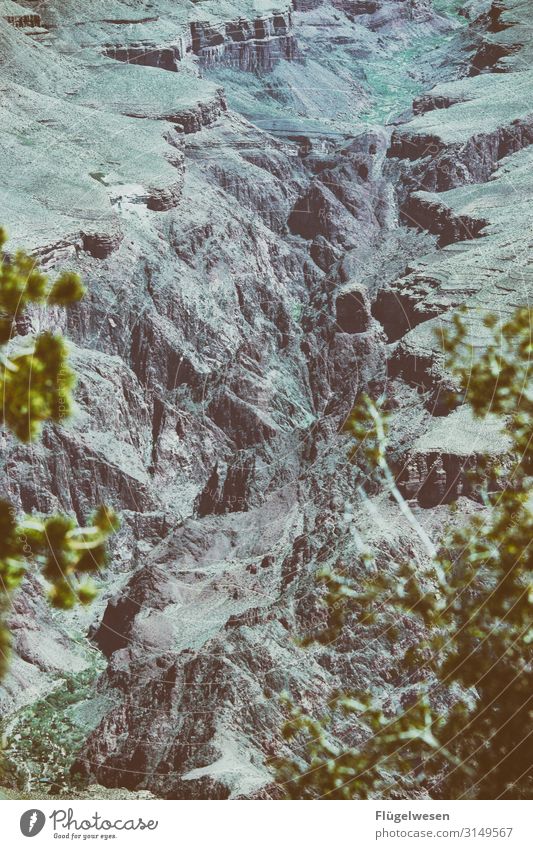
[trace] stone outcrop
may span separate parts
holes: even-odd
[[[157,47],[149,44],[130,44],[123,46],[119,44],[104,46],[103,54],[111,59],[129,64],[158,68],[169,71],[179,71],[179,65],[185,54],[184,46],[180,43],[179,45]]]
[[[250,20],[240,19],[214,25],[198,21],[191,23],[192,52],[197,55],[204,66],[209,67],[220,63],[246,71],[270,71],[280,59],[292,61],[298,58],[299,54],[296,40],[292,30],[292,14],[290,9],[284,12],[274,13]]]
[[[235,17],[231,16],[231,8],[228,4],[221,8],[220,14],[211,8],[211,17],[204,19],[198,16],[199,8],[188,4],[166,4],[169,22],[174,25],[166,31],[157,16],[109,20],[104,16],[95,24],[94,20],[77,22],[83,43],[94,42],[105,56],[117,61],[181,73],[183,63],[191,56],[196,56],[202,68],[209,68],[219,64],[248,72],[269,71],[281,60],[293,61],[299,59],[300,54],[293,30],[293,7],[289,2],[260,14],[251,4],[245,4],[244,15],[238,13],[243,5],[234,1]],[[57,22],[59,37],[69,41],[73,33],[67,30],[64,18]]]
[[[0,7],[0,16],[4,18],[11,26],[21,29],[33,29],[41,26],[41,19],[39,14],[30,9],[18,4],[12,0],[2,0]]]
[[[481,311],[492,305],[504,315],[531,297],[528,252],[522,233],[531,191],[530,66],[523,40],[525,8],[518,0],[506,0],[481,20],[475,1],[468,20],[437,14],[424,2],[296,0],[293,10],[237,0],[219,6],[158,0],[150,4],[124,0],[78,8],[68,0],[38,6],[51,38],[43,42],[0,20],[0,146],[11,167],[0,172],[3,211],[15,245],[30,247],[49,269],[74,268],[86,280],[88,295],[70,312],[35,310],[21,334],[49,325],[70,336],[78,379],[76,418],[45,430],[42,441],[28,448],[6,438],[3,465],[8,497],[27,511],[71,510],[81,521],[100,500],[118,507],[123,519],[95,605],[59,618],[50,613],[33,578],[16,600],[13,622],[17,655],[1,699],[7,715],[49,692],[74,670],[94,669],[84,747],[71,752],[72,768],[93,784],[168,798],[265,798],[282,794],[272,783],[272,758],[296,753],[278,734],[285,715],[278,696],[286,690],[313,715],[324,713],[335,691],[371,689],[387,711],[410,700],[428,669],[406,669],[401,658],[423,635],[410,614],[399,616],[397,638],[378,633],[370,642],[351,619],[338,642],[303,654],[293,637],[328,625],[315,572],[322,566],[345,570],[358,582],[372,577],[359,555],[361,538],[378,553],[377,568],[386,572],[394,558],[424,560],[424,552],[388,493],[369,483],[362,498],[360,469],[348,462],[343,423],[360,391],[386,397],[390,421],[390,460],[399,485],[427,532],[439,537],[443,526],[483,508],[468,473],[490,454],[506,468],[508,445],[499,423],[470,420],[446,369],[436,333],[460,304],[468,307],[474,343],[483,346]],[[481,37],[515,46],[476,76],[469,73]],[[351,723],[331,730],[337,744],[363,744],[369,728]],[[447,34],[437,50],[435,34]]]
[[[481,217],[475,218],[469,215],[454,215],[453,211],[443,203],[439,202],[438,197],[427,192],[415,192],[410,194],[402,210],[403,219],[409,224],[420,228],[438,236],[438,244],[440,248],[450,244],[476,238],[488,224],[488,220]]]
[[[515,45],[505,74],[473,75],[459,82],[440,86],[420,101],[419,117],[394,132],[388,156],[400,160],[402,215],[407,224],[436,234],[441,251],[431,252],[412,265],[402,277],[380,289],[372,311],[385,328],[392,343],[388,374],[424,391],[427,409],[447,423],[445,431],[439,424],[423,438],[424,449],[400,455],[400,484],[426,507],[463,495],[475,497],[467,470],[478,466],[474,437],[482,444],[478,456],[505,454],[505,446],[495,431],[487,441],[482,438],[480,428],[465,427],[472,445],[460,445],[458,419],[463,415],[460,404],[457,387],[445,368],[440,329],[450,325],[455,307],[467,307],[469,339],[473,352],[484,348],[490,335],[482,322],[485,311],[496,308],[500,316],[510,315],[515,305],[530,303],[532,281],[519,237],[531,201],[532,121],[527,101],[520,97],[521,85],[528,79],[527,50],[520,42],[528,12],[521,3],[510,3],[506,14],[515,20],[516,33],[511,25],[501,28],[497,22],[504,9],[496,3],[489,18],[492,32],[506,32],[506,43]],[[472,133],[480,104],[492,98],[483,133]],[[484,70],[501,71],[496,58]],[[445,446],[451,438],[454,451]]]
[[[92,233],[82,233],[82,241],[83,249],[96,258],[103,259],[117,249],[124,236],[120,232],[112,233]]]
[[[447,417],[436,419],[424,434],[415,442],[397,470],[398,485],[407,499],[426,508],[454,502],[462,496],[481,501],[480,490],[482,482],[474,475],[483,459],[490,455],[496,461],[505,463],[505,456],[509,449],[510,440],[502,434],[500,421],[495,417],[489,418],[481,423],[475,421],[469,410],[461,406]],[[495,479],[489,485],[497,486]]]
[[[340,330],[347,333],[360,333],[367,330],[371,321],[370,304],[368,295],[364,289],[358,286],[351,286],[347,285],[337,297],[336,302],[336,320]]]

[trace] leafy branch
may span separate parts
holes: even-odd
[[[329,613],[329,626],[321,633],[310,634],[302,643],[330,642],[340,635],[350,614],[362,625],[374,621],[376,605],[384,624],[394,623],[403,612],[419,620],[426,637],[405,652],[402,665],[408,671],[425,666],[430,679],[420,685],[417,701],[404,710],[385,716],[371,695],[349,694],[334,697],[330,716],[317,720],[301,712],[288,697],[285,739],[298,739],[303,757],[277,761],[277,779],[290,797],[358,798],[417,790],[446,798],[533,798],[533,786],[530,739],[533,715],[533,584],[531,548],[533,537],[533,514],[531,501],[533,394],[531,375],[533,314],[522,307],[503,323],[490,314],[483,320],[494,336],[482,355],[474,359],[464,312],[454,315],[452,328],[441,335],[449,367],[460,383],[465,402],[480,419],[491,413],[500,416],[511,439],[510,456],[514,465],[497,490],[487,492],[486,505],[461,526],[447,532],[435,548],[402,497],[386,458],[387,421],[378,404],[365,396],[360,398],[345,426],[356,442],[351,454],[363,470],[389,490],[429,556],[429,563],[396,562],[365,586],[355,586],[351,579],[329,573],[319,575],[328,584],[325,600]],[[333,742],[327,728],[345,711],[352,713],[361,737],[361,746],[344,748]]]
[[[0,373],[2,400],[0,422],[22,442],[28,442],[38,437],[45,422],[59,422],[71,414],[75,376],[68,363],[67,347],[62,335],[45,332],[18,340],[15,328],[30,304],[45,303],[66,308],[80,300],[85,290],[77,273],[63,272],[52,284],[29,254],[21,250],[10,256],[3,251],[7,239],[5,231],[0,228]],[[11,640],[6,621],[12,595],[19,587],[30,564],[37,568],[49,586],[48,598],[54,608],[69,609],[77,603],[88,604],[95,598],[96,590],[88,576],[97,572],[106,563],[108,538],[118,527],[118,518],[112,509],[102,506],[96,510],[87,527],[79,527],[72,517],[60,515],[43,518],[35,516],[19,517],[16,508],[6,500],[0,500],[0,654],[0,678],[6,673]]]

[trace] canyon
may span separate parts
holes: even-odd
[[[360,546],[371,546],[383,571],[398,553],[423,565],[427,554],[389,492],[376,486],[364,492],[342,425],[361,392],[385,397],[390,421],[390,460],[400,490],[426,532],[437,540],[448,523],[482,509],[467,473],[485,456],[507,460],[508,441],[498,420],[475,421],[466,407],[446,400],[457,389],[445,363],[438,331],[451,326],[456,308],[466,307],[470,342],[480,351],[489,339],[482,319],[488,308],[503,318],[532,297],[531,170],[533,56],[528,41],[532,12],[526,0],[451,2],[420,0],[206,0],[193,2],[100,0],[87,4],[0,1],[0,197],[11,248],[25,247],[50,271],[73,268],[83,276],[88,294],[74,310],[34,308],[19,334],[58,329],[71,340],[71,360],[78,376],[75,416],[62,424],[47,426],[40,441],[27,447],[2,434],[3,495],[26,512],[67,511],[83,521],[98,502],[114,505],[123,520],[93,606],[64,614],[48,609],[38,576],[30,574],[13,603],[14,658],[0,694],[4,730],[9,735],[35,718],[42,703],[67,686],[74,692],[63,718],[84,740],[70,751],[71,771],[98,795],[113,787],[164,798],[279,798],[271,766],[274,757],[302,754],[280,736],[285,691],[314,716],[324,714],[335,690],[371,690],[388,710],[410,702],[427,670],[402,669],[401,656],[420,639],[419,625],[406,614],[398,623],[399,638],[354,624],[333,644],[302,649],[295,638],[326,624],[317,570],[344,568],[356,582],[368,577]],[[331,732],[340,743],[365,743],[365,725],[345,722]],[[38,786],[39,763],[30,765],[26,791]]]

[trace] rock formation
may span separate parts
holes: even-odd
[[[417,678],[400,667],[401,651],[419,640],[418,625],[405,615],[397,642],[378,632],[368,641],[356,626],[333,645],[302,652],[293,638],[325,622],[314,573],[326,563],[365,578],[357,557],[361,537],[377,550],[383,570],[397,552],[422,558],[410,529],[386,493],[372,490],[362,500],[341,425],[359,392],[387,393],[391,423],[391,460],[400,486],[427,531],[437,536],[450,518],[449,503],[458,502],[463,515],[481,509],[466,472],[489,453],[505,461],[507,446],[498,422],[474,423],[459,402],[451,413],[442,393],[454,390],[435,333],[459,305],[467,305],[474,342],[483,346],[481,316],[487,306],[503,314],[531,298],[531,247],[524,235],[531,193],[531,54],[526,39],[532,11],[522,0],[470,3],[467,16],[454,14],[444,2],[327,0],[195,2],[100,0],[81,7],[66,0],[45,4],[25,0],[24,7],[0,3],[0,130],[2,215],[14,244],[29,247],[47,268],[74,268],[87,282],[88,294],[70,315],[32,313],[30,331],[48,321],[71,337],[78,382],[75,419],[46,429],[42,443],[25,448],[4,437],[2,458],[6,495],[27,511],[67,510],[81,518],[102,499],[119,509],[123,523],[96,603],[86,611],[57,616],[48,610],[32,577],[16,600],[13,621],[17,653],[2,694],[3,711],[13,724],[22,705],[30,705],[79,670],[93,670],[94,686],[82,699],[86,744],[72,753],[73,769],[91,783],[177,799],[279,796],[268,762],[288,749],[278,734],[284,715],[278,696],[286,690],[315,714],[324,710],[334,689],[372,689],[391,707],[416,690]],[[364,740],[365,727],[332,729],[339,740]]]

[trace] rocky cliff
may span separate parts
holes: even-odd
[[[462,15],[453,3],[302,0],[276,7],[267,0],[193,3],[100,0],[81,9],[61,0],[52,5],[26,2],[16,21],[7,13],[0,21],[0,88],[3,214],[14,243],[31,248],[47,268],[75,268],[88,284],[88,296],[70,315],[34,313],[22,334],[51,323],[70,336],[78,379],[76,416],[62,427],[48,427],[41,443],[27,449],[4,437],[2,460],[6,494],[28,511],[68,510],[81,519],[102,499],[118,508],[124,520],[95,605],[85,613],[50,614],[33,579],[15,601],[13,620],[17,652],[1,701],[10,729],[24,710],[85,669],[94,686],[80,693],[76,714],[86,742],[72,751],[72,770],[102,785],[148,791],[166,798],[277,796],[268,761],[283,752],[281,692],[287,690],[306,708],[319,713],[337,688],[372,689],[388,705],[407,704],[425,670],[402,670],[398,657],[421,636],[407,615],[399,625],[400,638],[351,628],[333,645],[302,652],[293,638],[325,621],[314,573],[324,565],[341,566],[364,578],[364,566],[354,567],[362,538],[378,551],[382,570],[396,550],[424,562],[412,532],[385,492],[371,491],[362,499],[340,427],[359,391],[386,392],[392,421],[391,462],[421,524],[436,536],[450,518],[449,503],[458,502],[462,516],[480,508],[466,476],[479,457],[508,450],[498,422],[474,423],[459,402],[451,413],[441,394],[452,387],[434,331],[463,303],[469,310],[473,338],[483,345],[480,316],[487,306],[504,313],[530,297],[530,244],[523,238],[531,193],[530,150],[533,128],[526,95],[533,74],[526,39],[530,10],[523,2],[472,3]],[[362,726],[333,729],[340,740],[364,740]]]

